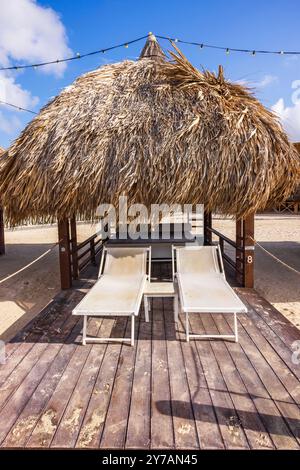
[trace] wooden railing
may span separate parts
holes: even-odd
[[[96,233],[82,242],[76,245],[71,241],[71,257],[72,275],[73,279],[77,279],[81,270],[82,271],[89,263],[96,265],[96,258],[98,254],[102,251],[103,247],[103,243]]]
[[[211,227],[206,227],[206,229],[209,233],[217,236],[219,240],[219,244],[221,251],[223,259],[229,264],[236,274],[243,276],[243,271],[241,268],[241,259],[243,259],[244,250],[243,247],[239,247],[236,242],[232,240],[220,232],[215,229]],[[231,246],[235,249],[236,261],[234,261],[231,257],[226,254],[225,249],[225,243]],[[211,237],[210,240],[206,239],[205,242],[207,243],[211,242]]]

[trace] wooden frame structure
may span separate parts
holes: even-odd
[[[3,209],[0,208],[0,255],[6,254],[5,253],[5,243],[4,226],[4,218]]]
[[[58,219],[59,260],[60,266],[61,288],[64,290],[72,287],[72,281],[78,279],[80,271],[86,267],[89,263],[96,264],[96,257],[102,249],[102,240],[95,234],[80,243],[77,242],[77,237],[76,218],[74,214],[71,218]]]
[[[212,214],[206,211],[204,214],[204,245],[210,245],[213,243],[212,239],[214,235],[218,237],[221,252],[223,259],[230,268],[234,271],[236,280],[239,285],[243,287],[254,288],[254,213],[244,219],[236,221],[236,241],[232,240],[213,228],[212,225]],[[81,243],[77,243],[76,219],[74,215],[72,218],[65,218],[58,221],[59,252],[61,285],[61,289],[68,289],[72,287],[72,281],[78,279],[80,271],[90,263],[96,264],[96,257],[104,247],[101,240],[96,233]],[[235,260],[226,253],[225,248],[226,244],[231,246],[235,251]]]
[[[204,212],[204,245],[210,245],[213,243],[212,239],[213,235],[218,236],[221,251],[223,259],[226,263],[234,272],[237,283],[243,287],[254,288],[254,251],[255,247],[254,234],[254,213],[244,219],[236,220],[236,241],[232,240],[212,227],[212,214],[208,212]],[[225,246],[226,244],[231,246],[235,251],[235,259],[232,259],[225,251]]]

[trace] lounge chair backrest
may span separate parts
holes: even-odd
[[[150,275],[150,268],[151,260],[150,249],[142,247],[140,248],[121,248],[104,248],[99,273],[99,278],[102,273],[105,274],[130,277],[135,276]],[[147,255],[148,257],[148,271],[147,268]]]
[[[220,274],[221,272],[217,253],[218,247],[214,246],[197,246],[195,247],[190,246],[186,247],[173,247],[173,256],[176,251],[176,272],[183,274],[201,274],[205,275],[214,274]],[[174,261],[173,264],[173,271],[174,269]]]

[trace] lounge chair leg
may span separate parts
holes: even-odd
[[[238,314],[234,313],[234,326],[235,340],[236,344],[238,341],[238,330],[237,315]]]
[[[148,297],[145,294],[144,297],[144,304],[145,320],[147,322],[149,322],[149,312],[150,310]]]
[[[178,320],[178,298],[177,294],[175,294],[174,299],[174,320],[177,324]]]
[[[186,341],[189,342],[189,321],[188,312],[186,312]]]
[[[131,346],[134,346],[134,339],[135,323],[135,319],[133,314],[131,317]]]
[[[85,345],[86,345],[86,338],[87,322],[87,315],[83,315],[83,329],[82,344]]]

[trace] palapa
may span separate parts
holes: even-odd
[[[149,206],[153,203],[203,203],[207,210],[240,217],[283,201],[294,191],[299,180],[300,157],[286,135],[274,114],[268,110],[244,86],[227,81],[220,66],[218,74],[196,70],[175,45],[167,58],[162,52],[154,36],[150,34],[139,61],[128,60],[103,66],[80,77],[42,109],[5,153],[0,162],[0,193],[8,222],[13,225],[28,219],[47,220],[76,214],[86,219],[94,218],[98,203],[118,203],[119,195],[128,195],[129,203],[140,202]]]

